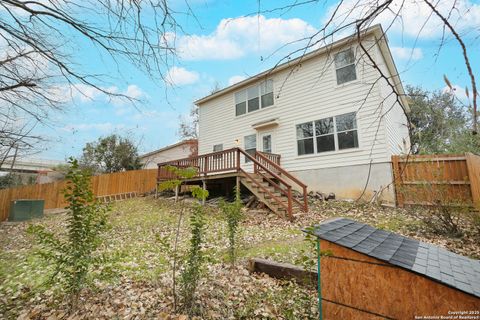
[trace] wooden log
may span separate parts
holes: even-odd
[[[249,261],[249,268],[248,266],[250,272],[261,273],[267,274],[271,277],[279,279],[291,279],[301,284],[306,284],[316,286],[317,282],[317,273],[313,271],[309,271],[302,268],[301,267],[286,263],[280,263],[264,259],[258,258],[254,258]]]

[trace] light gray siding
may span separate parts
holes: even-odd
[[[264,131],[272,131],[274,135],[273,140],[273,152],[281,155],[283,168],[293,171],[327,168],[376,163],[388,162],[390,155],[385,127],[387,119],[378,115],[382,109],[380,88],[376,82],[379,73],[364,62],[359,53],[359,49],[355,48],[357,57],[357,80],[338,86],[336,82],[335,71],[332,61],[326,54],[318,56],[286,70],[274,73],[268,78],[274,81],[275,102],[273,106],[240,116],[235,116],[234,93],[226,93],[200,105],[199,142],[199,154],[212,152],[214,144],[223,143],[225,149],[239,145],[243,147],[243,136],[257,134],[257,148],[260,143],[259,136]],[[356,111],[359,141],[359,148],[301,156],[297,156],[296,124]],[[275,118],[279,125],[270,129],[256,130],[251,125]],[[367,47],[372,46],[372,55],[377,56],[375,42],[371,39],[363,41]]]

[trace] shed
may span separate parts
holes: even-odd
[[[321,258],[321,279],[324,319],[451,319],[463,319],[460,315],[478,317],[480,309],[480,261],[459,255],[439,247],[394,233],[383,230],[346,218],[336,218],[324,222],[314,227],[311,232],[320,239],[320,249],[329,253]]]

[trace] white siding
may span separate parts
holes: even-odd
[[[337,87],[334,66],[325,54],[301,63],[293,71],[289,69],[275,73],[270,78],[274,80],[274,88],[275,102],[273,106],[248,114],[235,117],[234,92],[226,93],[200,105],[199,138],[199,155],[212,152],[213,145],[223,143],[225,149],[236,146],[235,140],[239,140],[239,146],[243,148],[243,137],[250,134],[260,134],[262,131],[253,129],[251,125],[277,117],[279,125],[274,128],[274,141],[273,152],[281,155],[282,166],[288,170],[293,171],[344,166],[373,163],[389,162],[389,155],[386,138],[384,118],[379,117],[380,104],[381,100],[378,86],[371,87],[377,78],[377,71],[361,62],[357,66],[357,80]],[[342,114],[358,110],[357,121],[360,148],[303,156],[297,156],[296,124]],[[257,149],[260,141],[257,135]],[[365,41],[368,46],[373,41]],[[266,128],[264,131],[273,131]]]
[[[140,161],[145,169],[150,169],[157,168],[157,164],[168,161],[173,160],[181,159],[189,157],[192,154],[191,145],[187,143],[183,144],[146,156],[142,156]]]
[[[391,87],[386,80],[381,79],[380,84],[380,97],[384,103],[382,113],[385,119],[385,133],[389,155],[396,155],[408,153],[410,146],[410,141],[408,127],[407,125],[408,121],[402,108],[396,100],[397,98]],[[383,73],[389,75],[384,59],[379,49],[377,48],[378,63]]]

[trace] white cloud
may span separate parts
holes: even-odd
[[[418,60],[423,58],[423,52],[421,48],[417,48],[397,47],[392,47],[390,48],[394,57],[400,60],[414,60],[412,61]]]
[[[124,125],[115,125],[109,122],[105,122],[103,123],[87,123],[71,124],[67,125],[62,128],[65,131],[77,132],[78,131],[92,131],[92,130],[101,132],[102,133],[107,133],[124,128]]]
[[[199,80],[199,76],[197,72],[192,71],[188,71],[188,70],[182,67],[177,67],[173,66],[175,67],[170,68],[165,78],[168,83],[172,85],[179,86],[192,84],[198,81]]]
[[[84,84],[72,84],[70,85],[63,85],[51,87],[49,91],[50,97],[51,98],[63,103],[76,102],[86,103],[96,101],[110,102],[116,107],[125,105],[129,100],[129,98],[136,100],[143,99],[146,95],[137,85],[130,85],[124,90],[120,90],[120,88],[116,86],[95,88],[95,87]],[[108,95],[110,94],[107,93],[124,95],[125,97]]]
[[[268,52],[281,46],[311,35],[317,30],[302,19],[295,18],[291,19],[271,18],[266,18],[262,15],[259,16],[243,17],[232,19],[222,19],[214,32],[208,35],[194,35],[182,36],[176,39],[176,42],[180,56],[186,60],[207,60],[234,59],[242,57],[253,52]],[[172,42],[172,35],[166,35],[167,40]]]
[[[230,77],[228,81],[228,84],[229,86],[237,83],[242,81],[247,78],[246,77],[241,75],[237,75]]]
[[[434,38],[442,35],[443,27],[442,21],[436,16],[425,2],[416,0],[394,0],[389,6],[390,10],[386,10],[371,23],[381,23],[385,29],[389,28],[397,13],[396,22],[391,26],[390,30],[402,33],[411,37],[430,38]],[[451,10],[449,21],[453,24],[457,31],[463,30],[474,27],[478,27],[478,22],[480,19],[480,4],[473,3],[468,0],[443,0],[436,2],[436,9],[444,16],[448,16]],[[333,24],[337,26],[345,25],[371,13],[371,9],[379,6],[378,0],[347,0],[342,3],[337,11]],[[338,3],[329,8],[323,20],[323,24],[330,19],[338,4]]]

